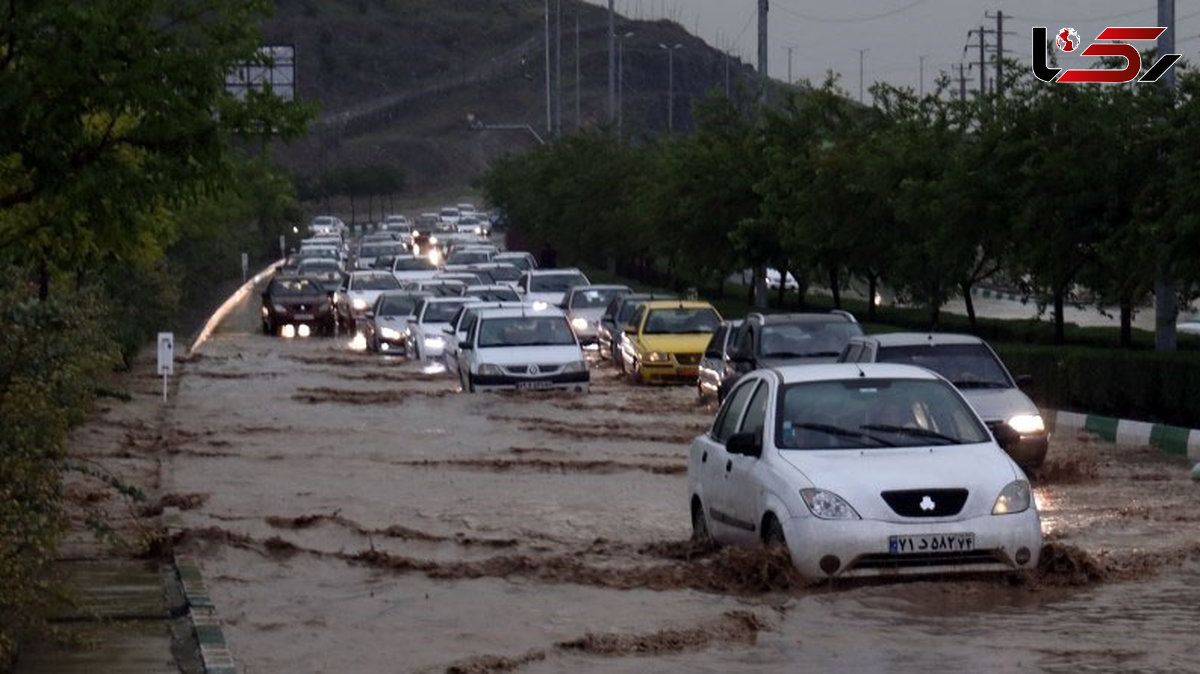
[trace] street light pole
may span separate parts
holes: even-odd
[[[676,50],[681,48],[682,44],[677,43],[669,47],[666,44],[660,43],[659,47],[667,51],[669,68],[668,99],[668,127],[669,133],[673,133],[674,114],[673,111],[674,92],[673,81],[673,55]]]
[[[857,50],[860,56],[859,101],[862,105],[864,98],[864,61],[865,53],[870,49],[863,48]]]
[[[619,39],[617,77],[616,97],[617,103],[617,130],[619,139],[623,138],[623,63],[624,39],[634,36],[634,32],[630,31],[620,35]]]
[[[544,5],[544,26],[545,56],[545,97],[546,119],[546,128],[547,134],[553,134],[553,122],[551,102],[551,46],[550,23],[550,0],[545,0]]]

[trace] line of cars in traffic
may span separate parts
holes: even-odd
[[[688,456],[688,497],[694,537],[724,545],[781,545],[807,579],[977,571],[1016,571],[1036,568],[1041,546],[1040,520],[1026,471],[1035,471],[1045,458],[1049,437],[1038,411],[992,349],[977,337],[936,333],[866,334],[850,313],[750,314],[739,320],[725,320],[710,303],[672,295],[636,293],[626,286],[593,284],[579,269],[542,269],[529,253],[503,251],[476,235],[433,242],[421,255],[414,240],[396,240],[410,247],[382,265],[347,272],[338,288],[321,300],[322,281],[305,275],[312,265],[302,261],[293,273],[276,277],[281,290],[309,290],[290,316],[304,326],[303,317],[329,316],[333,330],[360,334],[364,348],[442,365],[467,393],[499,389],[560,389],[587,392],[591,381],[584,348],[593,349],[637,384],[684,383],[694,386],[700,399],[720,402],[712,427],[692,442]],[[269,298],[264,293],[264,321],[274,320]]]

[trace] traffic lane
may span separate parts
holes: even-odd
[[[362,672],[419,669],[497,655],[513,659],[540,652],[526,667],[623,668],[627,652],[652,652],[654,669],[706,668],[714,662],[746,668],[812,655],[806,624],[832,611],[830,644],[861,627],[864,610],[873,640],[894,633],[900,646],[866,648],[857,662],[867,666],[892,656],[923,664],[942,645],[930,635],[952,596],[978,597],[978,603],[960,602],[975,627],[992,621],[1037,624],[1052,604],[1070,597],[1100,615],[1111,609],[1097,589],[1135,585],[1168,596],[1186,546],[1161,531],[1182,505],[1196,509],[1172,467],[1155,454],[1126,453],[1106,445],[1056,443],[1038,495],[1047,511],[1048,537],[1061,556],[1036,584],[1013,587],[997,579],[845,586],[832,594],[791,585],[769,556],[689,550],[684,474],[687,435],[712,419],[688,387],[629,387],[607,368],[594,371],[595,391],[591,396],[525,395],[471,396],[454,393],[453,381],[425,377],[406,363],[346,352],[339,341],[275,340],[247,334],[228,334],[188,368],[174,417],[181,433],[171,472],[179,491],[209,494],[207,502],[183,514],[190,531],[178,543],[199,556],[219,604],[235,610],[229,636],[244,663],[264,670],[319,671],[302,663],[350,657]],[[1113,526],[1111,492],[1137,493],[1149,474],[1164,475],[1140,504],[1148,510],[1117,513],[1115,521],[1142,520],[1137,526]],[[1039,661],[1026,630],[1013,625],[993,648],[999,656]],[[403,597],[438,597],[435,610],[402,601],[403,610],[388,612],[370,603],[382,585]],[[901,588],[928,586],[905,606],[888,604]],[[1124,652],[1144,651],[1140,636],[1114,638]],[[1088,627],[1068,620],[1060,651]],[[1122,547],[1110,550],[1106,535],[1121,529],[1127,534]],[[1095,466],[1062,463],[1076,454],[1095,458]],[[474,623],[476,606],[493,616],[484,626]],[[561,617],[562,606],[578,611],[574,622]],[[645,659],[635,659],[627,667],[645,669]]]

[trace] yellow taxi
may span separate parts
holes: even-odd
[[[697,382],[700,361],[713,332],[721,325],[721,316],[710,303],[699,301],[666,300],[645,302],[636,310],[629,323],[625,326],[620,349],[622,369],[631,375],[633,381],[641,383],[668,382]]]

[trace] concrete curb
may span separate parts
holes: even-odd
[[[285,262],[287,258],[281,258],[260,271],[247,281],[228,297],[225,301],[209,318],[190,346],[188,356],[194,355],[202,344],[209,338],[216,327],[233,308],[267,276],[272,273]]]
[[[200,660],[206,674],[236,674],[237,669],[223,633],[221,621],[198,566],[189,556],[175,556],[173,561],[188,607],[188,616],[196,642],[199,647]]]
[[[1167,453],[1185,457],[1192,461],[1200,461],[1200,430],[1160,424],[1086,414],[1051,410],[1044,410],[1043,416],[1051,432],[1068,433],[1083,431],[1094,434],[1106,441],[1129,446],[1154,446]]]

